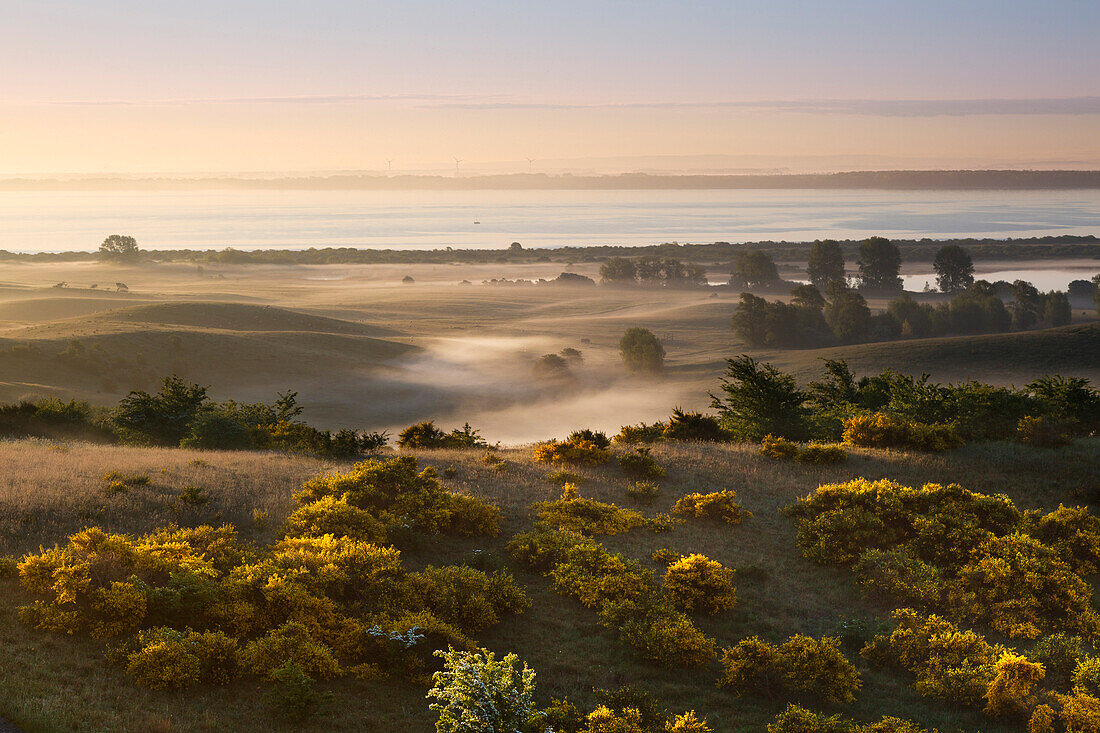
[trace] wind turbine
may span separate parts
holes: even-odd
[[[534,159],[532,158],[526,158],[527,161],[529,165],[529,174],[532,172]]]
[[[459,173],[459,164],[465,161],[454,156],[455,166],[455,175],[457,176]]]
[[[387,159],[387,173],[392,172],[392,165],[393,159]]]

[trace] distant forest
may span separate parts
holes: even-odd
[[[302,249],[141,250],[136,256],[137,262],[186,262],[224,264],[463,264],[558,262],[568,264],[579,262],[602,262],[613,257],[656,256],[703,264],[728,263],[745,251],[760,250],[777,262],[804,262],[813,243],[761,241],[748,243],[677,244],[673,243],[644,246],[616,246],[608,245],[525,248],[519,242],[502,249],[376,249],[345,247],[326,247]],[[1062,235],[1013,239],[949,239],[891,240],[899,249],[904,260],[912,262],[931,262],[939,248],[947,244],[956,244],[965,248],[974,260],[1100,259],[1100,239],[1093,235]],[[95,260],[101,256],[98,252],[15,253],[0,249],[0,260],[55,262]],[[851,260],[856,257],[863,240],[839,240],[845,257]]]
[[[804,174],[760,174],[698,175],[627,173],[618,175],[552,175],[536,173],[461,176],[348,174],[260,178],[244,177],[159,177],[151,178],[85,177],[68,179],[0,178],[0,190],[185,190],[208,189],[375,190],[568,190],[705,189],[882,189],[905,190],[999,190],[1100,189],[1100,170],[896,170]]]

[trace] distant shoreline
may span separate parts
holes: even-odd
[[[729,262],[745,250],[758,249],[767,253],[777,262],[804,261],[813,241],[761,241],[737,243],[721,242],[694,244],[667,243],[651,245],[603,245],[546,247],[401,249],[358,247],[257,248],[253,249],[144,249],[135,265],[174,262],[234,264],[320,265],[325,264],[418,264],[577,262],[597,262],[613,257],[669,257],[690,262]],[[930,262],[939,248],[949,243],[965,247],[975,260],[1100,259],[1100,237],[1090,234],[1015,238],[958,238],[890,239],[898,247],[905,261]],[[41,262],[78,262],[99,260],[97,251],[16,252],[0,249],[0,261]],[[849,261],[857,258],[861,239],[839,239],[839,243]]]
[[[225,190],[604,190],[650,190],[809,189],[842,190],[874,189],[883,190],[1061,190],[1100,189],[1100,170],[893,170],[889,171],[858,171],[818,174],[708,174],[700,175],[635,173],[616,175],[580,175],[514,174],[466,176],[346,174],[260,178],[224,176],[186,177],[134,177],[12,178],[0,179],[0,191]]]

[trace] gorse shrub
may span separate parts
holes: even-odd
[[[919,423],[887,413],[853,415],[845,420],[843,426],[843,441],[847,444],[864,447],[881,448],[910,448],[923,451],[935,452],[950,450],[962,444],[962,440],[953,425]]]
[[[724,490],[705,494],[699,493],[693,493],[680,498],[672,508],[672,514],[685,517],[697,518],[718,519],[732,525],[739,524],[744,518],[752,516],[750,512],[743,509],[737,502],[737,494],[731,490]]]
[[[1094,697],[1100,697],[1100,657],[1087,656],[1078,660],[1071,677],[1072,687],[1075,692],[1090,695]]]
[[[1006,651],[995,664],[995,676],[986,691],[987,704],[984,711],[993,716],[1014,715],[1023,715],[1030,712],[1036,704],[1036,688],[1045,676],[1045,670],[1042,664],[1010,651]]]
[[[408,580],[410,591],[418,598],[417,606],[425,607],[437,617],[464,630],[477,631],[498,623],[502,615],[508,613],[521,613],[530,605],[527,595],[510,574],[500,571],[489,573],[465,566],[429,567],[410,575]]]
[[[796,634],[778,646],[770,645],[756,637],[749,638],[722,652],[723,673],[717,684],[740,694],[745,691],[770,692],[778,685],[790,691],[808,693],[832,702],[852,702],[863,681],[853,665],[841,652],[839,641],[831,637],[815,638]]]
[[[791,704],[767,726],[768,733],[936,733],[922,728],[909,721],[893,717],[885,717],[876,722],[861,725],[852,720],[836,715],[827,716],[821,713],[814,712],[795,704]]]
[[[626,491],[626,495],[631,499],[639,503],[646,504],[651,504],[660,493],[659,486],[651,481],[638,481],[630,483]]]
[[[557,564],[564,562],[571,548],[588,540],[578,532],[545,529],[517,534],[506,546],[506,550],[512,559],[529,571],[546,574]]]
[[[631,646],[642,659],[658,665],[689,668],[707,666],[715,658],[715,642],[704,634],[686,615],[672,607],[669,601],[650,589],[633,599],[623,594],[620,599],[605,602],[600,613],[601,624],[618,630],[620,640]]]
[[[790,460],[796,458],[799,452],[798,446],[785,438],[769,434],[763,437],[759,454],[777,460]]]
[[[587,498],[578,496],[575,485],[565,484],[560,498],[554,501],[540,502],[533,505],[540,526],[548,528],[592,534],[618,534],[640,526],[645,526],[648,522],[644,516],[637,512]]]
[[[565,470],[551,471],[546,475],[546,479],[549,483],[561,486],[568,484],[579,485],[584,482],[584,477],[578,474]]]
[[[1073,436],[1066,422],[1043,416],[1032,416],[1028,415],[1020,418],[1016,428],[1015,438],[1018,442],[1040,448],[1056,448],[1068,445],[1073,442]]]
[[[1098,523],[1086,510],[1061,508],[1047,515],[1025,515],[1005,497],[977,494],[953,485],[928,484],[917,490],[887,480],[872,482],[860,479],[843,484],[825,485],[787,510],[798,522],[799,543],[808,558],[825,563],[853,566],[865,587],[884,596],[894,596],[920,608],[942,611],[955,618],[987,623],[1002,634],[1033,639],[1045,632],[1062,631],[1091,634],[1100,628],[1100,618],[1091,606],[1091,589],[1075,569],[1086,570],[1097,564]]]
[[[648,448],[640,447],[633,452],[622,455],[618,460],[619,465],[624,474],[630,479],[636,481],[662,479],[666,474],[665,469],[658,464],[652,457]]]
[[[333,697],[331,693],[325,693],[317,690],[314,679],[295,663],[289,661],[267,675],[271,685],[264,694],[264,703],[280,717],[299,723],[318,716],[321,711],[332,702]]]
[[[736,596],[733,581],[734,571],[713,560],[699,554],[693,554],[681,558],[670,564],[663,578],[665,592],[675,607],[686,612],[719,613],[736,605]]]
[[[387,538],[397,529],[427,533],[480,534],[495,534],[499,528],[499,509],[474,498],[448,494],[439,484],[433,469],[418,470],[418,463],[413,456],[401,456],[387,461],[372,459],[358,464],[347,472],[318,477],[305,483],[294,497],[301,508],[327,497],[336,497],[338,502],[369,513],[385,530]],[[345,511],[334,505],[331,509]]]
[[[156,689],[181,688],[200,683],[227,684],[239,675],[237,641],[221,632],[180,632],[166,627],[146,629],[140,633],[136,642],[137,650],[126,656],[126,670],[139,685]]]
[[[843,448],[837,445],[829,445],[812,442],[799,450],[796,457],[799,462],[817,465],[826,465],[847,462],[848,455]]]
[[[1072,636],[1061,632],[1041,638],[1026,656],[1044,665],[1046,676],[1057,688],[1067,688],[1072,675],[1081,660],[1087,656],[1084,641],[1080,636]]]
[[[241,653],[242,666],[252,673],[266,677],[290,661],[305,673],[320,679],[330,679],[340,675],[341,671],[332,649],[314,639],[307,627],[300,622],[288,622],[246,645]]]
[[[611,457],[610,451],[594,442],[581,439],[562,442],[554,440],[539,444],[534,451],[533,457],[536,462],[555,464],[560,464],[564,463],[573,464],[600,465],[609,461]]]
[[[980,707],[986,703],[986,694],[997,673],[996,664],[1006,651],[1003,647],[991,645],[978,633],[959,629],[948,621],[934,615],[925,617],[910,609],[898,609],[893,614],[895,626],[890,635],[878,635],[860,652],[873,666],[899,668],[909,671],[915,676],[914,687],[919,694],[956,703]]]

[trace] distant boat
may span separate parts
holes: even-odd
[[[479,221],[481,220],[475,219],[473,223],[476,225],[478,225],[482,222]]]

